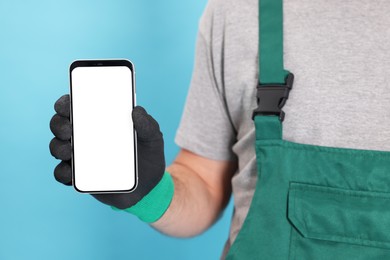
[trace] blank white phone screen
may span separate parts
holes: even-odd
[[[94,66],[90,67],[76,67],[71,72],[71,93],[73,136],[72,135],[73,155],[74,187],[80,192],[105,192],[128,191],[134,188],[136,179],[134,132],[131,114],[133,106],[133,73],[127,66]]]

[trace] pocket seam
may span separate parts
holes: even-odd
[[[385,242],[376,240],[364,239],[360,239],[346,236],[330,235],[323,234],[314,232],[307,232],[309,237],[306,238],[320,240],[324,240],[336,243],[338,242],[342,242],[349,243],[353,242],[353,244],[365,245],[369,246],[386,247],[384,248],[390,249],[390,242]],[[337,239],[337,241],[329,240],[326,239],[333,239],[331,238]],[[320,238],[315,237],[317,234]]]
[[[307,192],[305,191],[310,191],[320,193],[324,193],[328,195],[340,196],[347,195],[353,197],[363,198],[367,197],[374,198],[385,199],[390,200],[390,193],[388,192],[382,192],[363,190],[347,190],[340,188],[329,187],[325,186],[320,186],[316,187],[314,186],[316,185],[292,182],[290,184],[290,191],[295,191],[297,190]],[[387,196],[383,196],[374,194],[369,194],[372,193],[383,193],[387,194]],[[362,193],[368,193],[366,194],[360,194]],[[312,187],[307,187],[310,185]],[[301,186],[305,185],[305,187]],[[322,189],[326,189],[326,191],[324,190]],[[359,194],[356,193],[361,193]]]

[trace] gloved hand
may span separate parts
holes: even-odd
[[[138,203],[157,186],[162,183],[163,176],[170,175],[165,172],[164,145],[162,133],[160,131],[158,123],[146,112],[144,108],[138,106],[133,109],[132,116],[133,121],[137,134],[138,172],[138,186],[132,193],[97,194],[91,195],[103,203],[121,209],[127,209]],[[50,129],[55,136],[51,141],[49,146],[51,154],[56,158],[63,161],[55,167],[54,174],[56,180],[66,185],[72,185],[71,156],[71,145],[70,141],[72,130],[70,119],[70,99],[69,95],[64,95],[56,101],[54,108],[56,113],[52,118],[50,122]],[[170,189],[172,194],[165,192],[163,196],[173,196],[173,183],[171,177],[169,176],[172,187]],[[97,158],[96,163],[98,163],[101,158]],[[169,199],[168,206],[172,197],[164,199]],[[162,195],[160,190],[159,192],[157,195]],[[164,184],[163,190],[166,190]]]

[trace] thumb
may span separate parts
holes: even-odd
[[[157,140],[162,138],[162,134],[160,130],[159,124],[157,122],[153,117],[148,114],[144,108],[140,106],[136,106],[133,110],[132,112],[132,116],[134,127],[137,132],[137,136],[139,140],[146,141],[152,141]]]

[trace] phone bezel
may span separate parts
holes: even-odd
[[[70,84],[70,120],[72,128],[71,145],[71,159],[72,181],[72,185],[77,192],[84,193],[92,194],[113,193],[126,193],[131,192],[135,190],[138,184],[138,168],[137,145],[137,137],[136,130],[133,131],[134,135],[134,163],[135,177],[134,186],[129,189],[125,190],[96,191],[89,191],[81,190],[76,186],[75,169],[74,149],[73,136],[73,111],[72,88],[72,72],[75,68],[80,67],[104,67],[121,66],[125,66],[129,68],[132,74],[132,109],[134,109],[136,102],[135,72],[134,66],[132,62],[126,59],[101,59],[97,60],[76,60],[72,62],[69,68]]]

